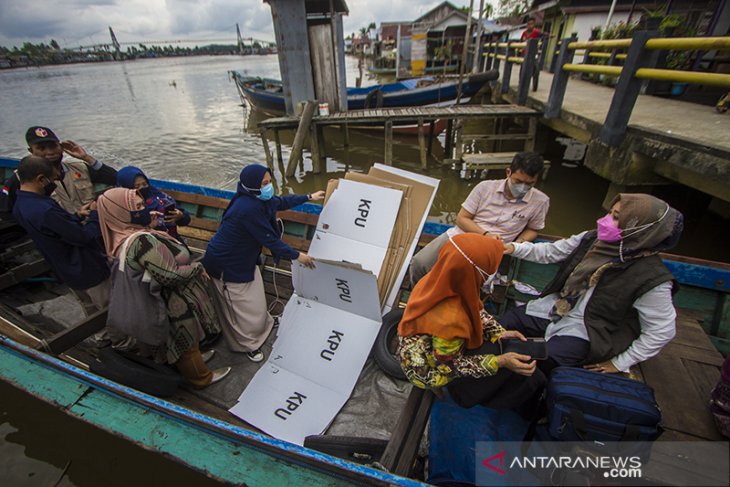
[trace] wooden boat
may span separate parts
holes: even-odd
[[[376,85],[367,87],[347,89],[348,109],[378,108],[420,106],[449,106],[456,102],[459,84],[458,79],[450,78],[443,81],[438,81],[432,78],[420,78],[393,83]],[[229,71],[229,75],[235,82],[240,96],[253,108],[272,115],[283,115],[286,111],[282,83],[278,80],[246,76],[234,71]],[[498,76],[496,70],[467,76],[463,79],[461,103],[465,103],[489,81],[495,80]]]
[[[437,66],[429,66],[424,69],[426,74],[431,74],[454,73],[458,71],[458,64],[449,64],[451,65]],[[396,68],[384,68],[370,67],[366,70],[370,73],[379,76],[396,76]]]
[[[315,437],[307,449],[266,436],[227,412],[225,381],[198,392],[185,390],[169,400],[161,400],[90,373],[87,369],[97,351],[80,340],[89,335],[90,324],[103,325],[95,314],[80,327],[66,329],[51,317],[21,313],[35,303],[64,295],[65,285],[30,279],[46,272],[40,266],[30,270],[23,265],[34,262],[30,245],[1,250],[0,261],[5,266],[0,293],[0,378],[73,416],[228,484],[277,485],[287,482],[303,482],[307,485],[329,484],[420,485],[414,478],[418,445],[423,435],[434,395],[382,375],[372,363],[367,364],[360,382],[396,384],[395,399],[379,408],[375,418],[352,415],[335,419],[328,433],[347,437]],[[659,355],[632,370],[632,374],[655,388],[667,431],[661,439],[720,440],[707,407],[708,392],[718,378],[722,357],[712,343],[728,352],[730,269],[729,265],[664,254],[663,259],[683,287],[674,300],[681,310],[677,336]],[[233,192],[173,182],[153,180],[154,184],[172,196],[193,215],[190,226],[179,229],[191,246],[204,250]],[[294,247],[306,251],[314,231],[321,206],[308,203],[278,214],[285,222],[285,241]],[[263,271],[267,298],[286,300],[292,292],[286,264],[278,268],[268,256]],[[550,279],[556,267],[511,261],[509,277],[540,287]],[[510,301],[527,299],[510,287],[492,295],[492,303],[503,310]],[[385,426],[385,437],[374,437],[370,421],[382,421],[389,410],[397,412],[395,420]],[[427,223],[420,241],[425,245],[448,227],[437,223]],[[235,366],[235,374],[251,376],[258,366],[245,360]],[[18,162],[0,158],[0,167],[7,175]],[[351,402],[359,396],[373,397],[357,384]],[[24,250],[27,254],[16,267],[7,265]],[[224,359],[233,361],[232,355],[217,347]],[[404,287],[400,300],[406,301],[409,291]],[[356,435],[346,428],[360,426]],[[349,401],[339,416],[348,414]],[[234,389],[235,398],[242,388]]]

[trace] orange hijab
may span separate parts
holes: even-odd
[[[455,236],[441,248],[437,262],[430,272],[419,281],[412,291],[403,317],[397,330],[400,336],[409,336],[420,334],[427,334],[449,340],[459,338],[465,340],[467,349],[474,349],[480,347],[483,341],[483,330],[480,315],[483,305],[480,299],[480,289],[485,280],[475,266],[479,267],[485,274],[494,274],[497,270],[502,258],[504,247],[503,243],[493,238],[472,233],[463,233]],[[467,256],[462,255],[459,249]]]
[[[169,240],[178,242],[168,234],[151,228],[131,223],[131,211],[137,211],[137,201],[142,199],[134,189],[120,188],[113,188],[104,192],[97,200],[97,207],[102,235],[108,257],[117,257],[125,240],[135,233],[144,231]]]

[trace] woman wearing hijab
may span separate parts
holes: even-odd
[[[537,364],[528,356],[511,352],[500,354],[499,340],[508,338],[526,340],[520,331],[505,331],[493,317],[485,312],[480,296],[480,289],[487,279],[497,271],[503,252],[503,243],[491,237],[470,233],[451,236],[440,252],[438,259],[432,270],[421,279],[413,289],[398,329],[401,366],[410,382],[420,388],[437,390],[447,385],[455,401],[467,408],[479,403],[493,407],[516,407],[532,397],[541,386],[544,378],[532,377]],[[460,385],[466,380],[466,388]]]
[[[547,340],[549,359],[539,364],[547,370],[558,365],[572,366],[583,365],[587,368],[606,373],[627,372],[631,366],[654,356],[674,337],[676,312],[672,303],[674,279],[657,254],[676,245],[683,229],[683,215],[663,201],[648,194],[619,194],[612,202],[610,212],[597,221],[597,230],[587,231],[553,243],[513,243],[506,245],[504,252],[518,258],[540,263],[562,263],[553,281],[546,286],[540,297],[524,306],[512,309],[499,321],[505,328],[518,330],[530,336],[544,336]]]
[[[150,215],[145,211],[145,203],[137,191],[124,188],[113,188],[101,195],[97,202],[101,231],[107,254],[111,257],[120,257],[123,247],[126,247],[125,265],[135,271],[146,271],[162,288],[161,295],[166,304],[169,321],[169,334],[165,345],[155,350],[155,360],[175,365],[186,380],[198,389],[220,380],[230,372],[230,366],[212,371],[208,369],[199,349],[199,343],[206,334],[216,334],[220,332],[214,307],[207,294],[207,289],[202,280],[207,277],[201,263],[191,263],[190,254],[187,248],[167,233],[149,227]],[[209,351],[207,359],[212,357]]]
[[[118,171],[117,176],[117,185],[120,187],[137,190],[144,200],[146,210],[158,212],[162,215],[153,221],[153,227],[158,230],[165,231],[174,238],[184,244],[177,230],[177,226],[186,226],[190,223],[191,217],[187,211],[177,206],[175,200],[171,197],[150,184],[149,180],[141,169],[133,166],[126,166]]]
[[[324,196],[323,190],[307,195],[275,196],[270,171],[262,165],[253,164],[245,167],[241,172],[236,194],[224,212],[219,228],[209,243],[202,262],[211,278],[215,291],[214,295],[219,313],[226,323],[223,327],[223,333],[232,351],[245,353],[252,362],[261,362],[265,356],[260,349],[272,329],[274,321],[268,312],[262,277],[257,265],[262,246],[268,248],[276,259],[297,260],[305,265],[313,266],[313,259],[304,253],[294,250],[281,240],[282,231],[276,218],[276,213],[311,200],[321,200]]]

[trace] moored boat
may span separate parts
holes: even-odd
[[[44,321],[33,322],[33,313],[18,315],[21,306],[46,301],[64,286],[45,282],[28,282],[25,274],[0,293],[0,334],[5,335],[0,341],[0,377],[79,418],[225,482],[267,485],[296,481],[311,484],[344,484],[353,483],[415,485],[416,481],[267,437],[227,413],[227,406],[245,384],[231,394],[227,394],[223,386],[195,394],[187,391],[169,401],[163,401],[99,377],[84,370],[95,351],[82,343],[63,350],[54,347],[58,325]],[[354,437],[369,437],[374,453],[366,463],[379,463],[398,475],[412,475],[415,453],[412,444],[421,437],[426,422],[419,424],[414,418],[428,418],[427,413],[415,413],[429,405],[421,391],[384,376],[370,363],[361,377],[361,383],[396,384],[388,393],[396,398],[389,405],[377,404],[378,416],[387,416],[388,409],[396,408],[397,421],[385,422],[386,435],[372,435],[374,424],[346,407],[327,433],[331,435]],[[726,313],[730,283],[730,265],[664,254],[663,259],[682,286],[674,301],[686,316],[700,320],[718,348],[726,347],[730,324]],[[203,250],[233,192],[166,181],[153,181],[155,185],[172,196],[193,215],[191,225],[180,229],[192,246]],[[696,409],[689,390],[686,395],[660,406],[671,415],[673,430],[682,435],[712,440],[708,411]],[[285,222],[285,241],[296,248],[307,250],[321,206],[305,204],[279,215]],[[698,374],[698,364],[708,367],[700,373],[706,378],[720,359],[707,346],[707,338],[695,320],[694,325],[681,328],[675,348],[690,347],[695,361],[692,370]],[[270,298],[288,299],[292,285],[286,283],[287,266],[277,267],[269,257],[264,266],[265,287]],[[550,279],[555,267],[512,261],[510,278],[540,287]],[[668,397],[673,387],[685,380],[679,367],[671,369],[673,380],[666,384],[656,383],[657,397]],[[428,223],[420,242],[426,243],[446,229],[445,225]],[[510,300],[527,298],[509,288],[505,297],[494,296],[496,306],[505,307]],[[18,161],[0,159],[0,168],[9,172]],[[368,389],[356,389],[352,398],[369,400]],[[243,377],[256,369],[252,363],[238,369]],[[647,381],[652,369],[641,369]],[[44,270],[36,268],[34,276],[43,275]],[[667,349],[658,359],[676,351]],[[43,349],[55,351],[56,359]],[[407,297],[408,289],[403,289],[402,300]],[[397,449],[400,458],[392,459]]]
[[[441,81],[431,78],[421,78],[360,88],[347,88],[348,109],[353,110],[357,109],[423,106],[450,106],[457,102],[459,79],[451,78]],[[280,115],[286,113],[282,81],[264,78],[245,76],[235,71],[229,71],[229,75],[235,82],[241,98],[245,100],[255,109],[273,115]],[[498,75],[496,70],[467,76],[463,79],[460,103],[465,103],[488,82],[496,79]]]

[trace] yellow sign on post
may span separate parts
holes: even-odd
[[[425,72],[427,60],[427,32],[423,31],[424,32],[413,32],[411,38],[411,72],[412,76],[422,76]]]

